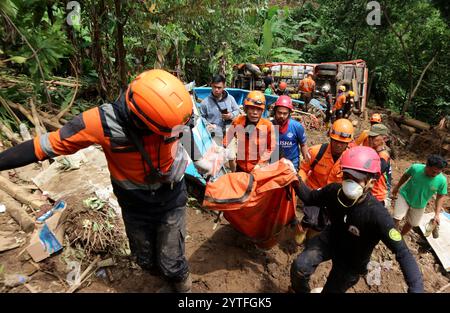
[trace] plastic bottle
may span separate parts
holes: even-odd
[[[425,235],[424,233],[425,237],[426,237],[430,236],[434,230],[436,226],[436,224],[434,220],[434,218],[433,218],[426,224],[425,231]]]

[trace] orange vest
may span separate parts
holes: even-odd
[[[276,141],[275,133],[273,125],[268,119],[261,118],[254,129],[251,133],[245,133],[246,120],[246,116],[238,116],[233,122],[231,127],[227,130],[227,134],[224,143],[226,147],[233,137],[237,137],[237,164],[244,172],[251,172],[258,163],[263,163],[268,161],[272,153],[275,149]]]
[[[312,79],[307,77],[301,80],[299,86],[300,91],[306,92],[310,92],[314,91],[315,87],[315,81]]]
[[[386,198],[388,193],[388,189],[386,173],[382,173],[380,177],[375,183],[371,191],[371,192],[376,199],[383,202]],[[365,129],[355,141],[356,145],[369,146],[369,131]],[[379,156],[387,162],[390,163],[390,157],[389,153],[385,150],[378,151]]]
[[[334,110],[338,110],[342,109],[346,101],[346,97],[343,93],[342,95],[338,96],[335,103],[334,108]]]
[[[40,160],[58,155],[70,155],[93,144],[99,144],[102,148],[107,160],[109,170],[111,175],[111,179],[125,189],[145,189],[149,187],[145,182],[144,163],[140,153],[128,138],[124,130],[117,120],[112,104],[103,105],[86,111],[76,117],[63,128],[34,138],[35,155]],[[173,162],[172,149],[177,142],[165,143],[163,137],[155,134],[143,137],[144,146],[155,168],[167,173]],[[145,164],[147,173],[150,173],[149,165]]]
[[[386,199],[388,192],[387,180],[386,173],[382,173],[380,177],[375,183],[371,191],[373,195],[376,199],[380,201],[384,201]],[[389,163],[390,159],[390,155],[389,154],[386,150],[383,150],[378,152],[379,156],[387,162]]]
[[[369,139],[369,132],[368,130],[364,130],[355,141],[356,145],[369,146],[368,137]]]
[[[329,144],[325,152],[320,160],[315,166],[313,170],[311,170],[311,163],[315,160],[318,153],[320,149],[321,145],[316,145],[309,148],[310,161],[302,160],[300,168],[299,174],[308,187],[315,189],[321,188],[331,183],[335,182],[342,183],[342,173],[340,163],[340,158],[335,162],[333,159],[331,152],[331,145]]]

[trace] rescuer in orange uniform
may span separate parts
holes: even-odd
[[[250,172],[256,167],[268,163],[271,156],[276,147],[276,138],[273,124],[268,120],[261,117],[265,108],[265,97],[263,93],[259,91],[251,91],[244,101],[244,108],[246,115],[237,117],[233,122],[227,133],[224,143],[225,147],[230,143],[234,135],[237,139],[237,171]]]
[[[318,189],[323,187],[330,183],[342,181],[342,174],[340,164],[340,158],[342,154],[349,146],[353,146],[353,139],[354,129],[352,123],[346,119],[339,119],[333,123],[329,133],[330,139],[330,143],[312,146],[309,150],[310,157],[309,161],[305,160],[301,162],[299,174],[302,179],[309,188],[314,189]],[[298,245],[304,241],[308,229],[312,229],[316,232],[320,232],[327,224],[327,218],[324,213],[324,209],[314,206],[305,206],[303,209],[304,216],[301,225],[301,229],[296,239]]]
[[[193,111],[193,103],[183,84],[178,78],[163,70],[150,70],[140,74],[129,85],[127,91],[113,103],[107,103],[89,110],[77,116],[59,130],[42,135],[0,153],[0,170],[15,168],[61,155],[68,155],[94,144],[100,145],[106,157],[111,177],[112,187],[122,209],[122,214],[132,253],[141,267],[151,273],[161,275],[168,284],[160,291],[173,292],[189,292],[192,285],[187,261],[185,257],[185,207],[187,200],[186,186],[183,177],[189,158],[182,157],[185,151],[174,129],[178,126],[184,126],[189,122]]]

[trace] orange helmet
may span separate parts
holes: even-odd
[[[158,134],[164,136],[171,135],[172,129],[178,125],[185,125],[189,120],[193,112],[193,102],[183,83],[176,77],[166,71],[157,69],[141,72],[129,85],[126,95],[126,103],[129,108],[149,129]]]
[[[287,86],[287,83],[283,81],[279,83],[279,89],[281,90],[285,90]]]
[[[353,139],[354,128],[352,124],[348,119],[344,119],[342,118],[334,122],[331,128],[330,133],[330,137],[335,140],[343,142],[351,142]]]
[[[370,122],[377,123],[381,123],[382,121],[382,119],[381,114],[377,113],[374,113],[370,118]]]
[[[256,91],[255,89],[255,91],[251,91],[247,96],[244,101],[244,108],[250,106],[259,108],[263,110],[265,109],[265,102],[266,102],[264,94],[260,91]]]

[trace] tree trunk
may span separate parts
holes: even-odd
[[[114,0],[115,7],[116,19],[117,23],[116,44],[116,54],[117,52],[116,67],[119,71],[120,89],[126,89],[127,83],[127,79],[126,66],[125,59],[126,53],[123,40],[124,34],[124,21],[123,23],[124,18],[122,15],[123,9],[121,0]]]
[[[431,126],[427,123],[417,120],[413,119],[403,118],[400,116],[395,116],[393,117],[394,121],[395,121],[402,124],[407,124],[405,125],[411,126],[417,129],[426,131],[431,129]]]
[[[416,85],[409,95],[408,100],[403,107],[401,113],[401,114],[403,117],[413,99],[421,83],[426,72],[434,62],[436,59],[437,53],[435,53],[431,60],[428,63],[423,70],[416,84]]]
[[[39,197],[30,193],[19,186],[13,183],[6,178],[0,175],[0,189],[7,193],[12,197],[24,204],[29,205],[33,208],[39,210],[45,202],[39,199]]]
[[[101,23],[99,20],[103,15],[106,9],[103,0],[101,0],[97,6],[94,3],[91,8],[91,12],[90,16],[92,23],[92,29],[91,33],[92,41],[92,58],[94,62],[96,70],[99,80],[98,91],[101,97],[105,99],[107,98],[108,90],[108,84],[104,70],[104,66],[105,62],[103,55],[102,49],[101,28]]]
[[[365,101],[369,102],[370,97],[371,93],[371,90],[374,78],[376,73],[374,69],[370,75],[369,81],[368,84],[367,94],[366,98],[367,100]]]

